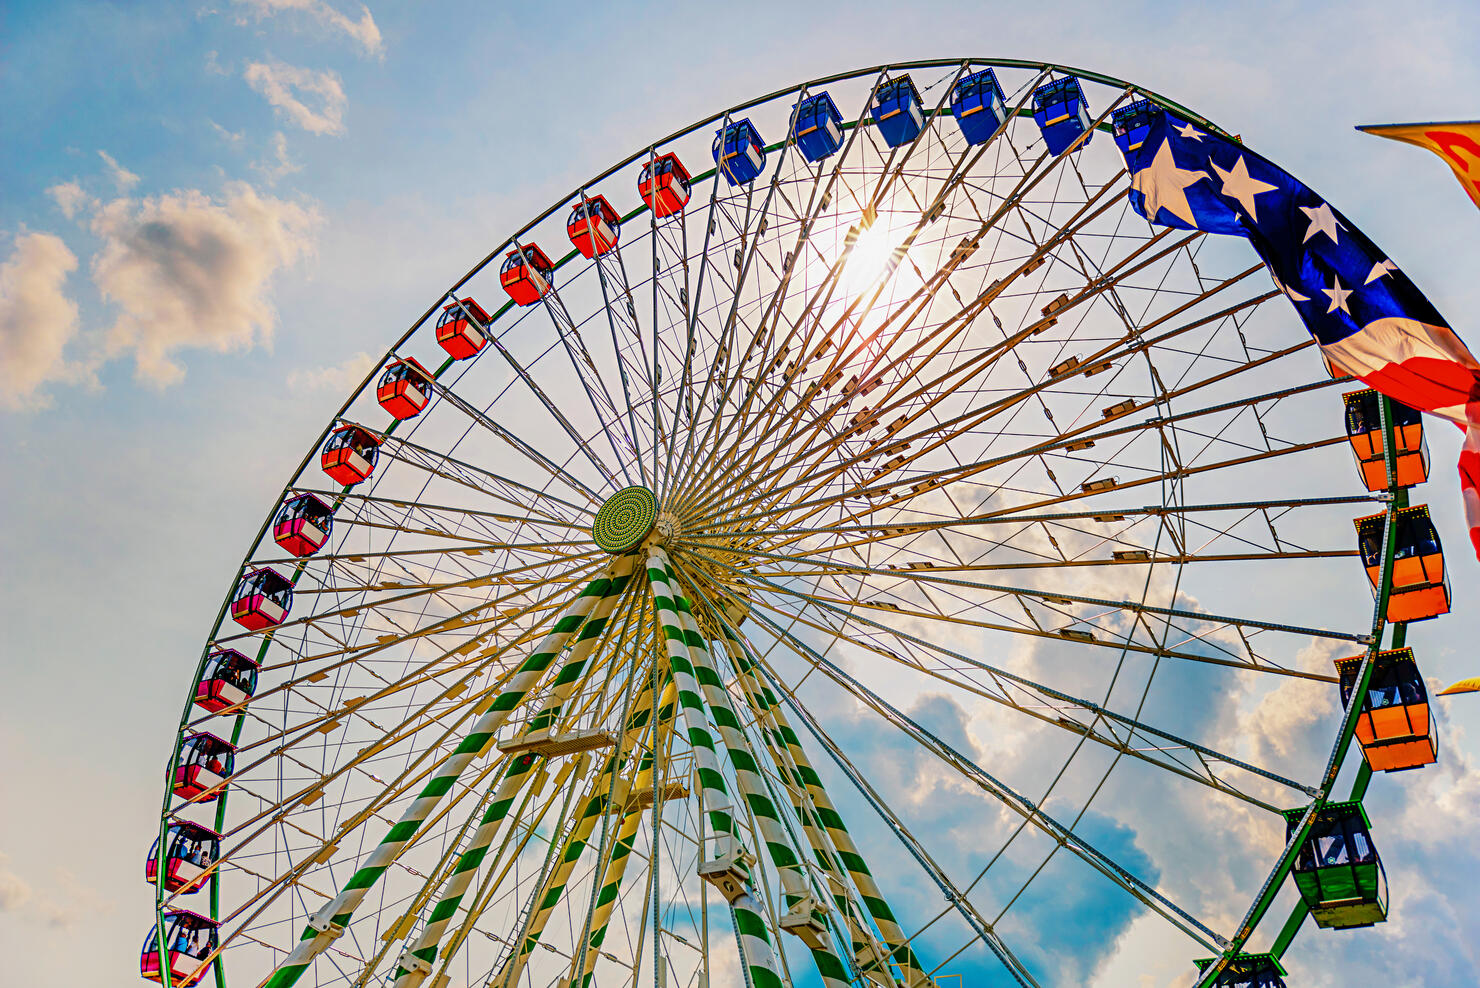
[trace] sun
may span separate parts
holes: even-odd
[[[886,279],[899,262],[895,253],[899,237],[888,222],[874,222],[861,232],[846,262],[842,276],[842,282],[845,293],[850,297],[873,288]]]

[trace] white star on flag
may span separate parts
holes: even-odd
[[[1201,141],[1203,136],[1200,132],[1195,129],[1189,122],[1180,127],[1173,127],[1182,137],[1195,140]]]
[[[1346,301],[1349,296],[1353,294],[1353,290],[1344,290],[1338,277],[1333,273],[1333,286],[1329,289],[1322,289],[1322,293],[1332,300],[1326,313],[1331,314],[1339,309],[1350,314]]]
[[[1276,190],[1278,186],[1251,178],[1245,159],[1241,154],[1229,170],[1222,169],[1215,160],[1209,159],[1212,167],[1221,180],[1221,194],[1238,202],[1255,222],[1257,222],[1255,197],[1260,194]]]
[[[1310,301],[1310,298],[1285,286],[1272,271],[1269,272],[1272,280],[1280,292],[1284,293],[1292,302],[1305,302]]]
[[[1205,172],[1179,168],[1175,163],[1168,138],[1163,143],[1148,166],[1135,173],[1131,185],[1134,190],[1141,192],[1145,199],[1146,214],[1154,220],[1162,208],[1190,226],[1196,226],[1196,220],[1184,190],[1191,185],[1209,177]]]
[[[1302,242],[1307,242],[1318,233],[1323,233],[1329,237],[1333,243],[1337,243],[1340,224],[1335,218],[1328,203],[1323,202],[1317,207],[1299,207],[1306,215],[1310,222]]]
[[[1368,284],[1390,273],[1398,270],[1397,266],[1387,258],[1375,263],[1364,283]]]

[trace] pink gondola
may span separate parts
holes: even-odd
[[[211,653],[208,658],[196,691],[195,704],[208,712],[214,713],[244,703],[254,695],[258,672],[258,663],[235,649],[222,649]]]
[[[167,950],[170,985],[189,988],[199,982],[210,968],[206,961],[215,951],[218,943],[217,922],[188,910],[176,910],[164,914],[164,939]],[[140,972],[143,978],[162,983],[159,947],[159,928],[153,927],[141,950]]]
[[[292,497],[284,502],[274,522],[273,536],[276,543],[294,556],[305,557],[313,555],[328,539],[332,531],[333,509],[312,493],[305,493]]]
[[[262,567],[251,571],[245,575],[239,584],[231,609],[232,619],[248,630],[255,631],[273,627],[285,620],[291,609],[292,595],[292,583],[270,567]]]
[[[173,783],[173,793],[187,801],[201,803],[215,801],[234,768],[235,747],[213,734],[202,732],[188,736],[182,743]]]
[[[208,879],[211,869],[219,858],[220,844],[219,834],[199,824],[184,820],[170,822],[166,835],[165,867],[163,885],[170,892],[188,894],[198,891]],[[146,881],[152,885],[156,883],[159,861],[159,841],[157,837],[144,864]]]

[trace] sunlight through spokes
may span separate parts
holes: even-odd
[[[892,229],[891,224],[876,221],[861,232],[846,263],[842,276],[842,282],[845,294],[850,297],[873,288],[886,279],[898,265],[900,257],[895,253],[898,242],[903,236]]]

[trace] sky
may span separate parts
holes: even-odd
[[[1130,79],[1198,110],[1317,189],[1382,245],[1472,343],[1480,340],[1479,213],[1439,161],[1419,150],[1355,133],[1354,124],[1478,117],[1480,8],[1470,3],[1182,4],[826,3],[520,5],[329,0],[220,0],[216,4],[11,2],[0,6],[0,498],[0,581],[0,943],[17,984],[132,985],[151,902],[141,874],[183,689],[245,547],[311,442],[379,355],[448,286],[509,233],[613,161],[724,106],[816,76],[894,60],[965,56],[1043,59]],[[1474,983],[1480,861],[1471,836],[1480,799],[1480,703],[1441,704],[1441,766],[1375,783],[1368,805],[1381,820],[1398,910],[1387,927],[1341,939],[1305,931],[1293,954],[1300,985],[1384,983],[1442,986]],[[1458,438],[1433,428],[1430,498],[1448,544],[1457,613],[1413,633],[1431,683],[1473,675],[1480,567],[1466,551],[1451,474]],[[1167,971],[1136,971],[1121,959],[1145,951],[1133,922],[1105,953],[1061,972],[1107,984],[1166,984]],[[1228,732],[1268,731],[1271,746],[1314,743],[1321,726],[1303,710],[1263,711],[1269,722],[1227,723]],[[973,798],[940,781],[939,817],[968,826]],[[1107,817],[1093,832],[1134,859],[1134,834]],[[923,694],[920,717],[949,726],[960,712]],[[1204,849],[1186,848],[1182,869],[1209,868]],[[1044,937],[1042,953],[1074,949]]]

